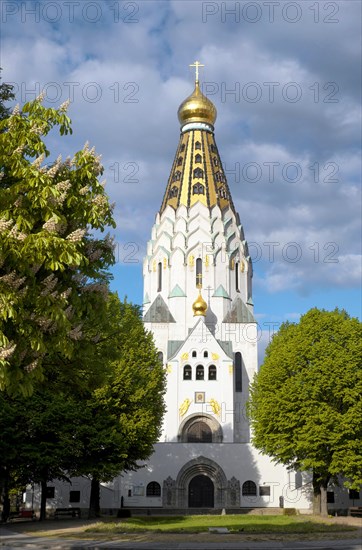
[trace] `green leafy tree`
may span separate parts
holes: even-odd
[[[100,482],[111,480],[124,470],[137,467],[137,461],[147,458],[152,453],[152,446],[158,438],[163,411],[164,374],[150,333],[145,332],[138,307],[127,303],[121,303],[117,295],[110,294],[103,310],[97,310],[97,316],[87,319],[83,328],[83,338],[79,340],[71,360],[64,361],[54,355],[54,364],[47,364],[47,377],[37,385],[32,395],[25,398],[0,393],[0,486],[2,490],[4,503],[8,503],[8,493],[11,488],[23,486],[28,483],[38,483],[41,488],[41,520],[46,518],[46,484],[53,479],[69,480],[72,475],[85,475],[91,479],[90,516],[99,515],[99,502]]]
[[[90,420],[80,425],[79,438],[83,443],[83,450],[80,460],[80,467],[76,473],[91,477],[90,516],[99,516],[100,482],[110,481],[122,471],[139,468],[138,461],[147,459],[153,453],[153,446],[159,438],[164,410],[163,396],[165,389],[164,369],[158,358],[152,334],[146,331],[142,322],[139,306],[124,302],[119,302],[118,296],[113,296],[113,302],[111,306],[113,313],[113,325],[117,330],[113,343],[119,357],[113,363],[105,383],[94,391],[88,403],[87,410]]]
[[[299,323],[284,323],[267,348],[265,361],[252,384],[249,408],[253,432],[253,444],[265,454],[272,456],[275,461],[296,469],[313,472],[314,512],[327,514],[326,491],[328,482],[339,475],[344,476],[346,486],[358,489],[362,481],[362,408],[361,404],[362,386],[361,363],[361,324],[358,319],[349,317],[345,311],[335,310],[331,312],[314,308],[302,316]]]
[[[103,170],[98,155],[87,145],[72,158],[62,160],[60,156],[48,166],[42,163],[50,154],[43,139],[57,126],[61,135],[71,133],[70,120],[66,114],[67,103],[56,109],[44,107],[40,98],[23,106],[22,112],[17,105],[11,115],[0,122],[0,389],[5,389],[11,394],[31,395],[35,381],[43,379],[46,362],[52,362],[52,355],[71,360],[77,342],[82,339],[82,325],[92,310],[101,308],[107,294],[108,268],[114,261],[112,239],[98,236],[108,226],[114,226],[112,210],[102,184],[97,180]]]

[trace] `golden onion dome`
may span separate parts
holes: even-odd
[[[178,110],[178,118],[181,125],[182,126],[188,123],[196,122],[200,122],[212,125],[214,125],[217,116],[217,112],[213,103],[201,92],[198,81],[196,80],[194,92],[182,102]]]
[[[208,308],[208,306],[204,299],[202,298],[201,294],[201,290],[199,290],[199,295],[197,299],[195,301],[192,306],[194,312],[194,316],[205,316]]]

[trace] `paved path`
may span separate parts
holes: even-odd
[[[146,533],[120,536],[118,540],[109,541],[85,540],[61,538],[56,538],[61,531],[65,537],[68,529],[74,530],[76,526],[74,521],[70,522],[57,522],[12,524],[0,527],[0,550],[10,550],[18,548],[26,550],[113,550],[117,549],[122,550],[362,550],[362,527],[357,531],[353,538],[351,533],[347,532],[344,539],[336,537],[343,537],[342,533],[336,534],[334,539],[305,541],[292,540],[290,536],[285,536],[283,540],[277,540],[276,535],[269,535],[260,536],[259,540],[250,540],[248,535],[234,535],[186,534],[182,535],[168,534],[152,534]],[[329,518],[328,523],[347,523],[358,527],[362,526],[362,522],[356,518]],[[50,528],[54,530],[54,537],[37,537],[37,531]],[[80,530],[87,521],[83,522],[81,520],[77,523]]]
[[[314,550],[362,550],[362,544],[356,539],[305,541],[268,541],[266,536],[264,541],[254,542],[237,540],[233,541],[220,540],[216,542],[197,540],[199,536],[195,534],[195,540],[175,541],[168,541],[165,535],[164,540],[157,540],[147,541],[146,536],[144,541],[127,540],[105,541],[90,541],[59,539],[55,538],[35,537],[11,531],[4,527],[0,532],[0,550],[10,550],[16,548],[27,550],[112,550],[118,549],[123,550]]]

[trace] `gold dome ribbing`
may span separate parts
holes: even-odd
[[[182,126],[188,123],[195,122],[201,122],[214,125],[216,119],[217,113],[216,109],[212,102],[201,92],[198,81],[196,81],[193,93],[182,102],[178,110],[178,118],[181,125]]]

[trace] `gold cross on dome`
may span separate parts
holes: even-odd
[[[196,75],[195,82],[198,82],[199,80],[199,67],[203,67],[206,66],[202,64],[198,61],[195,61],[194,64],[190,64],[189,66],[191,67],[195,67],[195,71]]]

